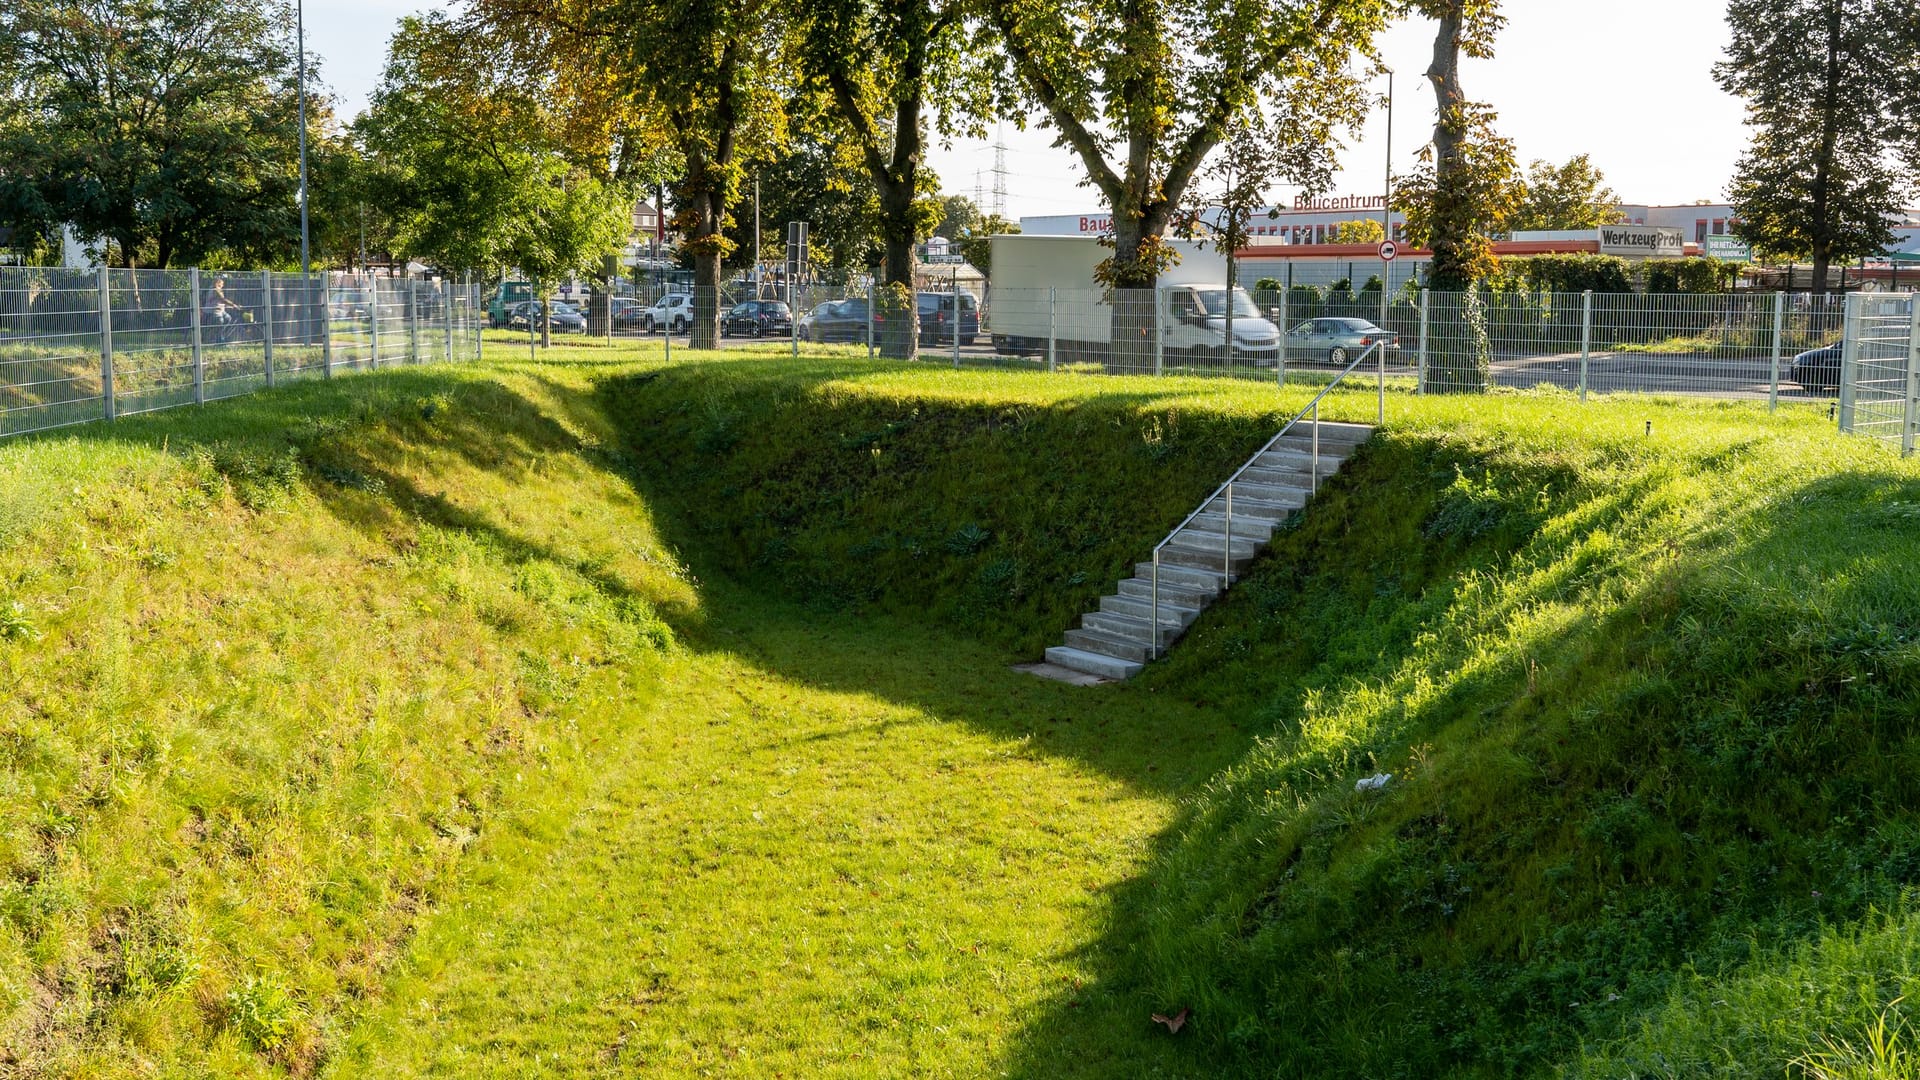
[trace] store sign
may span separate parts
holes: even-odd
[[[1082,235],[1102,235],[1112,231],[1112,218],[1108,216],[1080,216],[1079,221],[1079,230]]]
[[[1303,195],[1295,198],[1292,208],[1297,211],[1332,211],[1365,210],[1379,211],[1386,209],[1386,197],[1382,195],[1360,196],[1343,196],[1314,198]]]
[[[1624,226],[1603,226],[1598,229],[1599,254],[1645,258],[1679,258],[1685,254],[1683,233],[1676,227]]]
[[[1717,235],[1710,235],[1702,242],[1702,253],[1708,256],[1732,262],[1750,262],[1752,258],[1751,246],[1733,236]]]

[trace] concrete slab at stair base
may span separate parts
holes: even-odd
[[[1109,679],[1122,680],[1129,679],[1144,668],[1144,664],[1081,650],[1067,646],[1055,646],[1047,649],[1045,654],[1047,663],[1086,672]]]

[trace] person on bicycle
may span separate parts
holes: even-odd
[[[203,320],[215,327],[215,337],[219,340],[229,340],[233,325],[244,315],[244,306],[225,296],[225,278],[216,276],[203,302]]]

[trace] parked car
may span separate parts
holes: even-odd
[[[647,308],[639,301],[629,297],[616,297],[610,298],[610,308],[613,327],[617,330],[634,330],[642,327]]]
[[[1382,342],[1386,350],[1398,349],[1397,334],[1383,329],[1365,319],[1337,317],[1311,319],[1301,323],[1287,333],[1286,346],[1289,355],[1303,352],[1311,359],[1323,353],[1330,364],[1343,365],[1377,342]]]
[[[689,330],[693,321],[693,298],[691,294],[673,293],[661,297],[642,317],[642,329],[649,332],[663,328],[672,333],[680,333]]]
[[[851,298],[819,304],[803,321],[804,333],[808,340],[817,343],[840,342],[865,343],[868,338],[869,309],[866,298]]]
[[[1832,393],[1838,390],[1842,359],[1843,343],[1836,342],[1827,346],[1801,352],[1793,358],[1789,371],[1789,378],[1809,393]]]
[[[757,300],[737,304],[727,312],[721,323],[721,336],[738,335],[760,337],[771,335],[787,336],[793,332],[792,315],[786,303],[778,301]]]
[[[952,344],[954,340],[955,294],[951,292],[918,292],[916,296],[920,327],[921,343],[927,345]],[[978,305],[972,294],[962,291],[959,295],[959,340],[962,345],[972,345],[979,332]]]
[[[586,329],[586,320],[583,314],[569,304],[555,301],[551,305],[551,326],[555,332],[575,332],[584,333]],[[511,329],[528,329],[529,319],[533,319],[536,330],[541,318],[539,301],[527,301],[514,306],[510,312],[507,324]]]

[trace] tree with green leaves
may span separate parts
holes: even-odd
[[[1920,170],[1920,145],[1911,110],[1920,106],[1920,16],[1911,0],[1729,0],[1726,17],[1733,34],[1725,59],[1713,68],[1721,87],[1744,100],[1752,141],[1736,168],[1730,194],[1738,219],[1733,231],[1766,255],[1811,260],[1816,288],[1826,289],[1832,264],[1885,251],[1893,241],[1888,218],[1915,194],[1914,174]]]
[[[913,300],[914,246],[938,225],[942,208],[928,198],[924,153],[931,119],[944,131],[967,126],[958,118],[986,111],[991,89],[984,66],[974,62],[963,0],[802,0],[795,9],[802,26],[800,64],[807,77],[825,87],[836,107],[837,118],[867,170],[878,196],[885,290],[877,304],[882,323],[881,349],[889,357],[910,358],[918,351],[917,305]]]
[[[0,53],[9,68],[0,85],[10,98],[14,121],[0,124],[0,152],[15,213],[66,223],[120,266],[170,266],[216,259],[287,263],[298,249],[297,92],[290,11],[272,0],[15,0],[0,7]],[[308,112],[324,122],[324,102],[313,98]]]
[[[1338,244],[1377,244],[1386,239],[1385,225],[1378,219],[1364,218],[1338,222],[1333,228],[1329,238],[1330,242]]]
[[[549,70],[569,146],[597,146],[623,175],[635,159],[651,157],[662,141],[680,162],[679,178],[673,183],[674,225],[694,266],[693,348],[718,346],[722,267],[736,246],[727,231],[742,198],[752,165],[770,159],[786,141],[785,104],[794,91],[790,23],[773,0],[473,0],[466,28],[515,45],[533,63]]]
[[[1076,156],[1112,211],[1112,254],[1101,276],[1114,288],[1151,288],[1175,256],[1163,240],[1204,161],[1235,124],[1259,110],[1272,120],[1279,179],[1317,190],[1331,181],[1336,133],[1360,121],[1369,106],[1351,59],[1356,50],[1367,50],[1393,10],[1391,0],[1198,0],[1180,5],[1159,0],[981,0],[980,8],[1004,52],[1013,107],[1034,106]],[[1135,305],[1115,305],[1114,342],[1152,343]]]
[[[1506,224],[1511,231],[1595,229],[1622,221],[1618,196],[1606,183],[1602,172],[1593,166],[1588,155],[1580,154],[1558,167],[1545,160],[1533,160],[1524,181],[1522,200]]]
[[[562,124],[549,107],[555,86],[518,66],[489,39],[468,33],[436,12],[405,19],[394,38],[382,82],[357,126],[369,158],[368,193],[392,220],[394,252],[452,271],[514,267],[526,276],[540,299],[564,277],[591,270],[624,242],[637,192],[609,175],[604,159],[576,156],[560,135]]]
[[[1492,236],[1502,230],[1520,204],[1523,188],[1511,142],[1495,132],[1493,109],[1467,99],[1459,78],[1459,57],[1491,58],[1494,39],[1504,22],[1496,0],[1410,0],[1409,9],[1438,22],[1430,69],[1425,73],[1436,95],[1436,119],[1431,143],[1422,150],[1420,167],[1393,187],[1394,204],[1406,217],[1406,236],[1412,244],[1433,250],[1427,280],[1429,288],[1459,295],[1458,334],[1445,336],[1430,354],[1428,387],[1440,392],[1481,392],[1491,384],[1491,346],[1478,284],[1495,274],[1498,264],[1492,250]]]
[[[787,150],[757,168],[763,235],[762,258],[777,260],[789,221],[802,220],[808,222],[810,263],[838,276],[879,265],[881,258],[878,196],[864,165],[854,159],[849,142],[836,138],[823,126],[803,122],[794,124]],[[728,232],[736,246],[728,266],[744,267],[750,263],[754,247],[751,212],[736,213]]]

